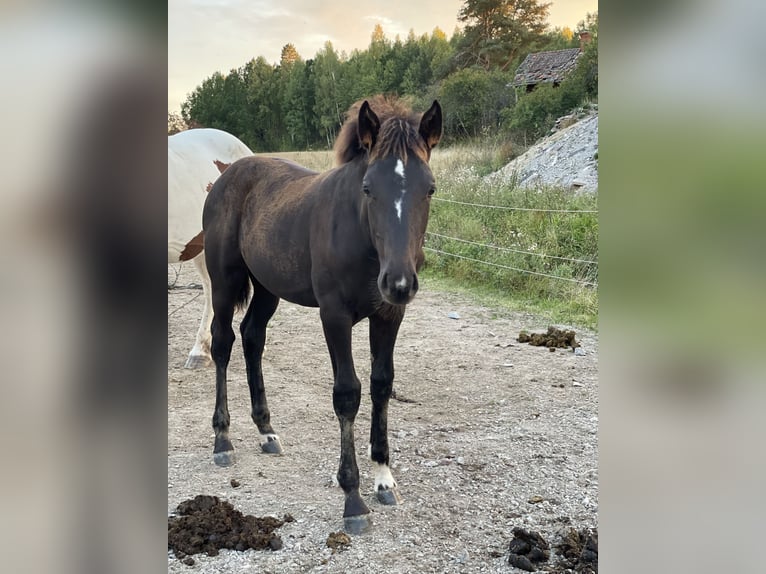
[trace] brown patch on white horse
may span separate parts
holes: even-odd
[[[216,166],[220,173],[222,173],[232,164],[230,163],[225,163],[218,160],[214,160],[213,162]]]
[[[187,243],[179,258],[180,261],[186,261],[192,259],[201,253],[204,247],[204,239],[203,232],[201,231]]]

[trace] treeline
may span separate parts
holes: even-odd
[[[291,43],[283,47],[279,64],[270,64],[260,56],[225,74],[217,72],[202,82],[184,101],[181,110],[185,125],[218,128],[236,135],[256,152],[325,149],[331,146],[344,119],[344,112],[356,100],[379,92],[408,98],[415,109],[426,109],[433,99],[439,99],[445,112],[445,142],[493,135],[506,131],[516,132],[526,139],[538,137],[557,116],[584,99],[597,97],[597,14],[588,16],[579,26],[589,28],[594,36],[576,72],[554,92],[545,89],[546,98],[515,92],[510,86],[516,68],[529,52],[579,47],[579,37],[568,28],[544,31],[539,27],[522,38],[508,39],[515,44],[499,51],[497,39],[477,37],[478,24],[471,25],[475,17],[467,17],[465,30],[455,30],[451,38],[436,27],[431,34],[417,36],[411,30],[405,41],[387,39],[380,25],[375,25],[368,49],[339,54],[329,41],[313,58],[304,60]],[[531,96],[533,105],[518,106]]]

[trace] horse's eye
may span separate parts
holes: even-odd
[[[431,196],[435,193],[436,189],[435,186],[431,186],[428,191],[428,195]]]
[[[369,195],[370,193],[370,189],[368,185],[367,184],[363,184],[362,189],[365,195]]]

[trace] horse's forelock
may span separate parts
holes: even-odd
[[[428,162],[428,153],[416,126],[408,121],[398,118],[392,118],[383,124],[378,135],[378,139],[371,153],[371,159],[381,159],[387,157],[394,157],[402,160],[406,166],[408,158],[408,150],[412,151],[424,162]]]
[[[394,154],[406,162],[406,151],[408,147],[424,158],[428,155],[418,136],[417,128],[421,115],[414,113],[405,103],[398,99],[378,95],[367,99],[372,110],[379,118],[381,126],[375,145],[372,151],[372,158],[383,157]],[[342,127],[334,146],[336,165],[345,164],[366,153],[365,149],[358,138],[358,116],[361,106],[365,100],[360,100],[352,105],[346,113],[346,120]]]

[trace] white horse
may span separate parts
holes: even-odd
[[[197,368],[209,365],[212,361],[210,350],[212,312],[211,287],[203,252],[202,213],[206,195],[219,175],[232,163],[240,158],[253,155],[252,151],[238,139],[232,135],[216,129],[191,129],[168,137],[168,264],[192,260],[202,280],[203,292],[205,300],[203,313],[195,343],[185,364],[185,368]]]

